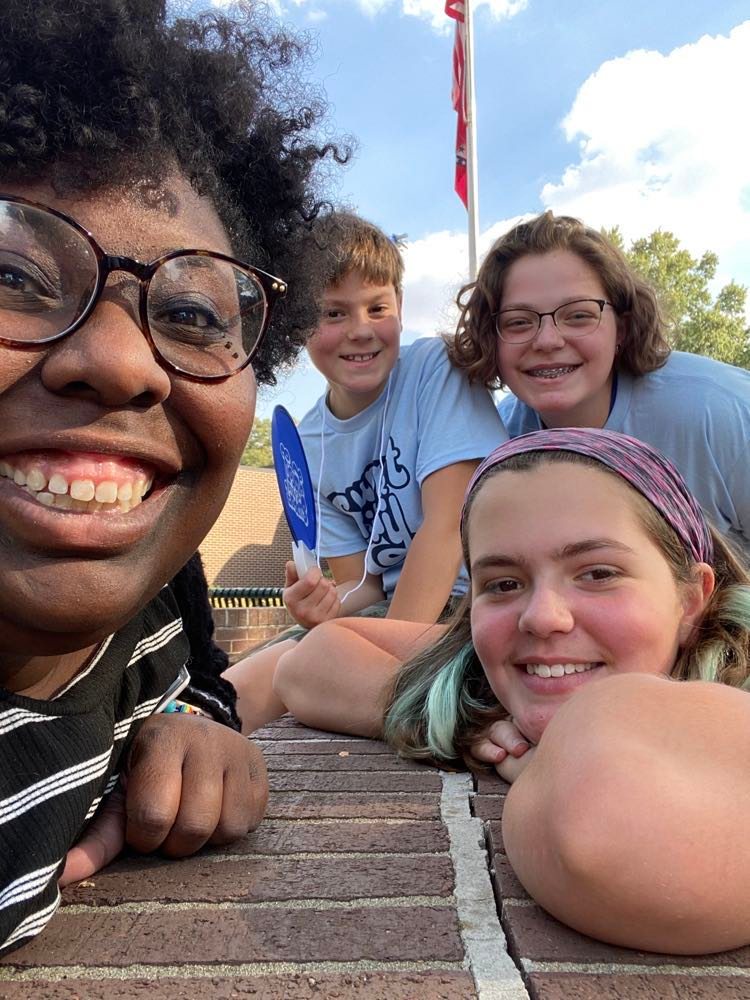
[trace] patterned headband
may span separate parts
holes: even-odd
[[[618,474],[647,499],[678,535],[688,553],[697,562],[712,564],[714,555],[712,538],[703,511],[688,489],[681,475],[670,461],[648,444],[626,435],[599,429],[559,428],[529,433],[510,440],[493,451],[477,468],[468,486],[461,517],[462,534],[467,500],[487,471],[516,455],[529,452],[559,450],[588,456]]]

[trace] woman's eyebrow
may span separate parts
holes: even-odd
[[[633,554],[633,549],[620,541],[605,537],[588,539],[584,540],[564,546],[553,554],[553,558],[560,560],[584,554],[593,551],[604,548],[614,549],[621,552]]]
[[[614,549],[621,552],[633,554],[633,549],[618,540],[605,537],[584,540],[566,545],[552,552],[552,558],[558,562],[573,557],[602,549]],[[500,566],[509,567],[526,567],[529,561],[520,554],[490,553],[472,562],[472,571]]]

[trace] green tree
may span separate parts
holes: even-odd
[[[274,466],[271,446],[271,418],[256,418],[241,459],[242,465],[266,468]]]
[[[625,253],[629,261],[656,289],[667,319],[669,340],[676,349],[704,355],[741,367],[750,368],[750,330],[747,325],[746,312],[747,288],[731,280],[713,296],[710,287],[718,268],[718,256],[708,250],[698,259],[681,247],[678,239],[670,232],[657,230],[648,237],[635,240],[629,250],[625,249],[620,231],[616,228],[606,233]]]

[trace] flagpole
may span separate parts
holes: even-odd
[[[467,182],[468,237],[469,247],[469,279],[475,281],[477,273],[477,248],[479,232],[479,209],[478,172],[476,142],[476,98],[474,78],[473,21],[470,0],[464,0],[465,56],[465,98]]]

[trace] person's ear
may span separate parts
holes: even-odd
[[[693,580],[684,587],[682,602],[683,602],[683,617],[679,627],[679,639],[680,645],[685,645],[691,637],[695,625],[699,622],[715,588],[715,575],[711,566],[705,563],[698,563],[693,569]]]
[[[397,311],[399,326],[402,327],[403,325],[402,311],[403,309],[403,290],[399,290],[397,293]]]
[[[620,355],[627,340],[630,328],[630,324],[631,318],[630,313],[623,313],[616,316],[616,353]]]

